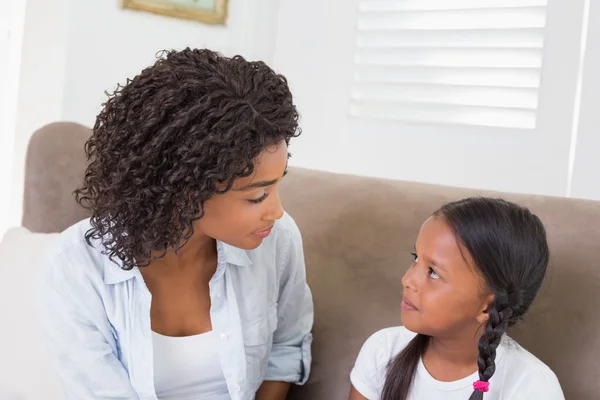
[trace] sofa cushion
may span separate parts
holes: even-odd
[[[52,369],[42,341],[41,323],[39,316],[39,296],[42,258],[48,246],[54,241],[58,234],[47,234],[31,233],[26,228],[11,228],[4,236],[0,244],[0,313],[2,324],[0,331],[0,400],[20,400],[59,399],[63,396],[59,379]]]

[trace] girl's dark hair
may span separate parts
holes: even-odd
[[[485,198],[469,198],[445,205],[433,215],[443,218],[448,223],[460,245],[468,251],[495,297],[488,310],[489,318],[485,326],[485,330],[479,342],[479,351],[478,364],[480,380],[487,382],[494,375],[496,350],[507,328],[515,324],[526,313],[537,294],[544,278],[549,260],[549,250],[544,226],[538,217],[525,208],[505,200]],[[382,396],[382,400],[407,400],[416,369],[420,358],[427,348],[429,336],[418,334],[389,364]],[[468,400],[483,400],[483,392],[475,390]]]
[[[165,253],[168,248],[179,248],[194,233],[193,222],[203,216],[205,202],[214,195],[228,191],[237,178],[250,176],[254,169],[253,159],[265,148],[299,135],[298,114],[285,78],[277,74],[263,62],[250,62],[239,56],[228,58],[209,50],[187,48],[181,51],[164,51],[159,53],[157,61],[111,94],[97,117],[91,137],[85,147],[87,157],[91,161],[85,173],[83,185],[75,191],[77,201],[92,211],[91,228],[84,237],[91,246],[91,239],[99,240],[110,260],[119,259],[124,269],[148,265],[152,260],[152,252]]]

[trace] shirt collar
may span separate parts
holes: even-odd
[[[130,270],[124,270],[122,267],[122,263],[117,259],[113,261],[106,257],[105,256],[104,275],[104,284],[115,284],[123,282],[141,275],[137,266]],[[250,266],[252,262],[245,250],[233,246],[217,240],[218,263],[221,264],[223,262],[242,267]]]
[[[229,264],[244,267],[252,265],[252,262],[249,257],[246,250],[241,249],[217,240],[218,262],[220,263],[223,261]]]
[[[105,255],[104,270],[104,283],[109,285],[123,282],[133,278],[140,274],[139,270],[136,266],[130,270],[125,270],[122,268],[122,264],[119,259],[111,260]]]

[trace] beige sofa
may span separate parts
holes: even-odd
[[[285,208],[294,217],[303,233],[308,279],[314,295],[315,315],[312,376],[306,386],[294,388],[289,398],[325,400],[347,399],[350,386],[348,376],[360,346],[371,333],[384,327],[398,324],[402,289],[400,280],[410,261],[409,256],[421,223],[440,205],[448,201],[469,196],[485,194],[504,197],[530,207],[546,224],[552,252],[551,268],[543,289],[525,322],[515,328],[510,334],[550,366],[557,374],[568,399],[600,399],[600,203],[572,199],[492,193],[414,183],[339,175],[293,168],[281,187]],[[35,232],[58,232],[85,216],[85,211],[76,206],[71,193],[78,183],[85,167],[82,146],[89,134],[88,128],[68,123],[58,123],[46,127],[37,132],[31,140],[27,163],[23,225]]]

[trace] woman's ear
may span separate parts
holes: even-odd
[[[488,322],[489,316],[488,311],[489,309],[492,305],[495,297],[493,293],[490,293],[483,298],[482,304],[476,318],[477,322],[482,325]]]

